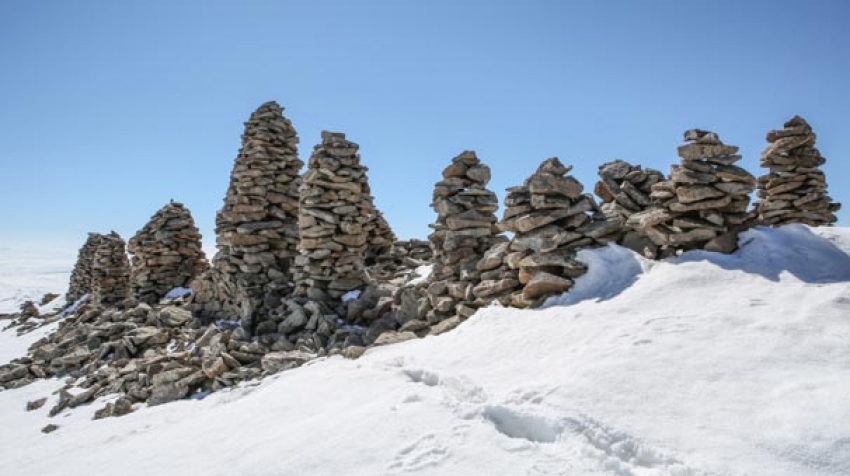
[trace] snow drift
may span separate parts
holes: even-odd
[[[695,251],[664,262],[650,262],[616,245],[579,254],[591,267],[569,294],[549,300],[545,309],[525,311],[492,307],[480,311],[455,331],[443,335],[370,350],[358,361],[330,358],[207,398],[142,409],[121,418],[93,421],[90,416],[102,401],[48,418],[47,411],[57,396],[38,411],[24,412],[25,403],[61,386],[59,381],[42,381],[18,390],[0,392],[0,475],[79,475],[112,472],[127,475],[395,475],[845,475],[850,473],[850,256],[846,253],[850,229],[810,230],[802,225],[752,230],[742,236],[743,249],[730,256]],[[0,350],[21,341],[6,332],[0,334]],[[61,427],[46,436],[38,430],[50,422]]]

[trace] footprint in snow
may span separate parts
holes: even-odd
[[[387,470],[394,471],[415,472],[423,469],[437,466],[447,459],[450,453],[448,447],[441,443],[435,434],[426,434],[411,444],[404,446],[398,450],[392,462],[388,465]]]

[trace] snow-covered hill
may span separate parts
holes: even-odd
[[[616,246],[580,253],[591,268],[572,291],[541,310],[484,309],[451,333],[371,350],[359,360],[323,359],[259,382],[194,400],[141,409],[125,417],[94,421],[89,418],[102,401],[48,418],[51,402],[35,412],[24,412],[25,403],[61,386],[58,381],[43,381],[17,390],[0,392],[0,475],[336,475],[850,475],[850,230],[842,228],[810,230],[800,225],[775,230],[755,229],[743,235],[744,249],[730,256],[695,251],[665,262],[650,262]],[[0,333],[0,349],[20,340],[7,333]],[[61,427],[47,436],[38,431],[49,422]]]

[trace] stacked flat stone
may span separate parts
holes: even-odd
[[[652,205],[651,195],[653,185],[665,180],[663,173],[650,168],[644,169],[639,165],[634,165],[622,160],[615,160],[599,166],[599,172],[600,180],[595,184],[594,192],[602,201],[600,208],[609,220],[621,220],[624,224],[632,214],[646,210]]]
[[[768,225],[778,226],[788,223],[802,223],[812,226],[821,226],[833,224],[837,219],[834,213],[840,210],[841,204],[833,202],[827,194],[827,185],[824,173],[820,168],[826,161],[815,146],[816,136],[807,122],[798,115],[784,124],[783,130],[772,130],[766,135],[770,145],[761,155],[761,166],[769,169],[769,173],[758,179],[758,197],[762,200],[756,204],[759,222]]]
[[[465,151],[452,160],[451,164],[442,171],[443,179],[435,185],[431,207],[438,213],[437,221],[431,226],[435,230],[429,237],[433,251],[434,263],[427,294],[432,308],[426,317],[432,324],[456,315],[463,318],[468,317],[479,307],[488,302],[476,299],[472,289],[480,282],[480,273],[476,264],[495,241],[497,232],[495,212],[498,208],[498,200],[495,194],[486,188],[491,176],[490,168],[481,162],[473,151]]]
[[[653,185],[666,180],[662,172],[650,168],[644,169],[639,165],[634,165],[622,160],[615,160],[601,165],[598,172],[600,179],[595,185],[594,192],[602,201],[600,208],[605,215],[607,220],[621,223],[621,228],[617,242],[638,252],[643,251],[646,246],[654,247],[650,240],[643,234],[635,230],[628,220],[632,215],[646,210],[652,206],[651,194]]]
[[[596,245],[617,229],[620,223],[604,221],[598,216],[596,204],[591,196],[583,193],[583,185],[568,173],[573,167],[564,165],[555,157],[542,162],[538,169],[520,186],[509,188],[505,203],[506,209],[499,229],[514,233],[514,239],[508,245],[498,245],[488,252],[480,267],[490,267],[504,274],[482,282],[477,291],[480,297],[497,291],[501,302],[518,307],[537,306],[548,297],[568,291],[574,284],[573,279],[585,273],[587,267],[574,259],[577,248]],[[504,266],[496,268],[501,257]],[[503,299],[507,292],[509,299]]]
[[[429,242],[425,240],[412,239],[395,241],[387,252],[376,257],[375,262],[368,270],[370,277],[377,282],[388,282],[398,280],[403,281],[420,266],[428,265],[432,262],[433,252]]]
[[[685,132],[684,139],[688,142],[677,149],[682,164],[672,166],[670,180],[653,184],[651,196],[655,204],[653,208],[631,216],[627,224],[643,231],[660,248],[654,255],[663,256],[676,250],[703,249],[730,253],[737,248],[737,231],[748,219],[749,196],[755,186],[756,180],[750,173],[734,164],[741,159],[737,147],[723,144],[716,133],[694,129]]]
[[[362,289],[367,283],[365,268],[365,255],[371,227],[375,226],[376,213],[371,196],[366,173],[368,169],[360,164],[359,145],[346,139],[343,133],[322,131],[322,144],[315,145],[300,190],[300,202],[298,223],[300,227],[299,255],[296,259],[296,294],[327,303],[333,308],[339,303],[341,297],[350,291]]]
[[[172,201],[154,214],[149,221],[128,243],[128,250],[132,256],[131,290],[137,300],[151,304],[158,302],[168,291],[180,287],[184,287],[208,268],[208,264],[201,246],[201,236],[188,209],[181,203]]]
[[[375,209],[373,219],[365,226],[368,234],[366,255],[365,256],[365,262],[367,266],[373,265],[382,257],[388,257],[397,238],[380,210]]]
[[[287,287],[291,279],[290,269],[296,253],[298,238],[297,223],[299,172],[303,164],[297,157],[298,137],[289,120],[283,116],[283,108],[274,102],[267,102],[259,107],[245,124],[241,148],[235,162],[223,207],[216,216],[217,253],[213,261],[213,270],[207,278],[213,280],[212,296],[205,298],[213,304],[206,307],[212,310],[219,306],[225,314],[239,316],[246,328],[252,329],[268,312],[264,302],[267,292],[288,293]]]
[[[95,303],[106,307],[121,306],[129,296],[130,266],[125,250],[125,241],[114,231],[107,235],[102,235],[95,252],[92,264],[92,295]]]
[[[96,233],[90,232],[86,241],[79,251],[77,260],[71,274],[69,286],[69,289],[66,295],[66,302],[70,305],[86,294],[90,294],[92,289],[92,266],[96,250],[103,235]]]

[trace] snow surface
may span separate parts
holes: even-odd
[[[845,475],[850,474],[850,261],[850,229],[811,230],[800,225],[773,230],[757,229],[744,234],[745,248],[730,256],[696,251],[664,262],[650,262],[615,245],[580,253],[592,267],[570,294],[551,300],[544,309],[528,311],[491,307],[480,311],[451,333],[370,350],[358,361],[333,357],[202,399],[141,408],[131,415],[97,421],[89,419],[105,400],[47,418],[59,380],[41,381],[21,389],[0,392],[0,474],[29,475],[345,475]],[[38,411],[24,412],[26,401],[49,395],[51,400]],[[12,333],[0,332],[0,350],[19,340]],[[50,422],[61,427],[47,436],[38,430]]]
[[[76,251],[64,249],[46,249],[22,247],[0,247],[0,314],[18,312],[24,301],[31,300],[38,304],[43,296],[49,292],[59,294],[63,297],[39,309],[43,311],[52,311],[60,308],[64,305],[64,295],[67,290],[71,270],[75,261]]]

